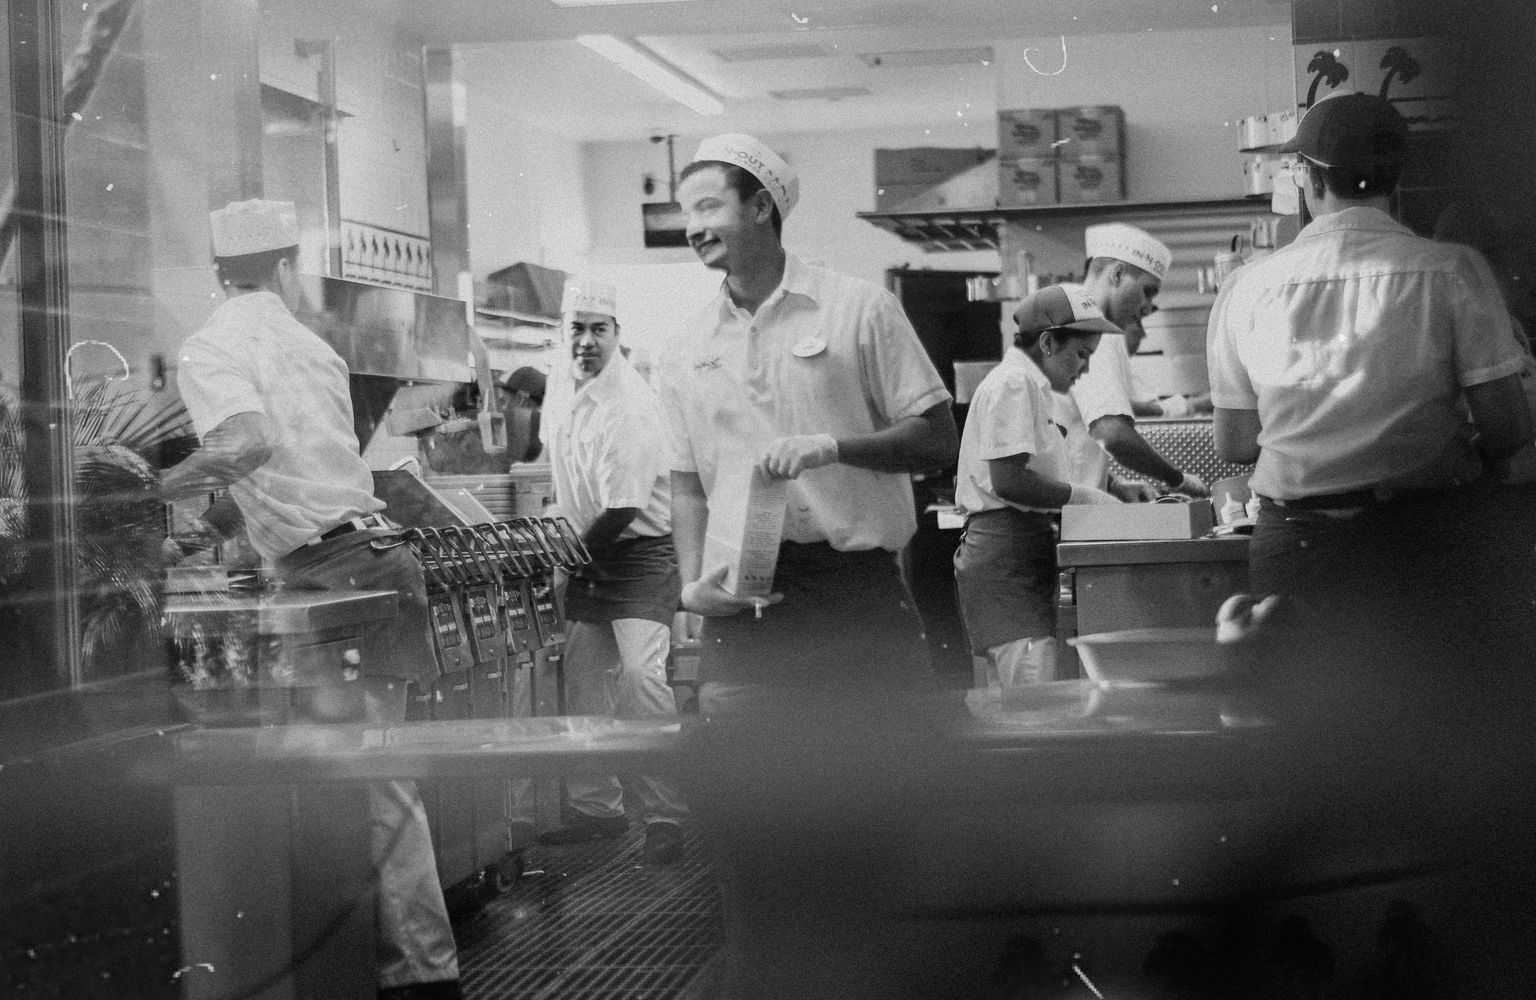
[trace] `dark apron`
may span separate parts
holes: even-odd
[[[594,561],[571,576],[566,586],[564,615],[567,620],[583,622],[605,622],[623,619],[640,619],[671,625],[675,613],[680,607],[681,584],[672,535],[621,539],[592,556]]]
[[[765,608],[760,619],[749,610],[732,616],[706,619],[702,638],[700,670],[703,681],[831,690],[869,688],[885,691],[924,689],[933,682],[933,674],[921,620],[900,573],[895,553],[880,549],[849,552],[834,550],[830,544],[782,542],[772,588],[785,596],[781,603]]]
[[[974,655],[983,656],[993,647],[1022,638],[1055,636],[1057,619],[1056,602],[1058,583],[1054,514],[1019,510],[1010,507],[973,514],[969,519],[954,557],[955,577],[961,611]]]

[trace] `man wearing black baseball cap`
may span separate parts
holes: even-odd
[[[1408,125],[1390,103],[1373,95],[1351,94],[1324,99],[1309,110],[1283,151],[1298,154],[1297,183],[1314,219],[1287,248],[1238,269],[1222,286],[1208,324],[1208,347],[1217,452],[1224,460],[1256,464],[1249,485],[1262,503],[1249,554],[1254,590],[1295,596],[1366,649],[1432,658],[1459,621],[1446,596],[1473,597],[1487,568],[1478,558],[1504,558],[1471,528],[1505,459],[1531,437],[1531,420],[1520,386],[1521,350],[1491,270],[1476,251],[1419,237],[1390,217],[1390,206],[1405,160]]]

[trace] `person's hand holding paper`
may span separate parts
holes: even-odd
[[[838,459],[838,447],[835,439],[829,434],[791,436],[778,438],[768,445],[756,467],[764,476],[775,479],[792,479],[798,477],[802,472],[835,463]]]

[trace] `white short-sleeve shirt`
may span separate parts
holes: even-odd
[[[876,285],[805,264],[788,253],[782,283],[753,315],[735,306],[725,288],[670,345],[658,370],[662,401],[672,444],[672,469],[698,474],[707,496],[712,493],[722,458],[758,453],[774,437],[826,433],[835,437],[877,431],[951,399],[896,298]],[[841,551],[902,548],[917,530],[910,480],[906,473],[884,473],[837,463],[808,471],[789,483],[784,538],[796,542],[826,541]]]
[[[1376,208],[1354,207],[1316,219],[1289,246],[1240,268],[1223,284],[1209,319],[1207,343],[1213,405],[1220,408],[1258,411],[1260,455],[1249,485],[1256,493],[1280,499],[1339,493],[1407,480],[1431,468],[1475,474],[1478,465],[1462,407],[1462,389],[1520,372],[1524,360],[1502,297],[1487,264],[1470,248],[1420,238]]]
[[[551,470],[558,513],[568,518],[577,531],[584,533],[606,509],[637,508],[639,513],[621,533],[620,538],[665,536],[671,532],[669,468],[665,430],[656,393],[623,354],[616,352],[598,375],[577,386],[568,365],[558,364],[552,373],[541,421],[541,435],[549,445]]]
[[[994,492],[988,461],[1024,454],[1029,455],[1028,468],[1044,478],[1068,482],[1070,463],[1065,444],[1065,430],[1058,422],[1056,398],[1046,377],[1024,351],[1012,346],[977,387],[967,411],[957,467],[956,502],[966,516],[1008,506],[1023,510],[1051,511],[1059,508],[1033,508],[1006,501]]]
[[[385,505],[373,496],[371,472],[362,457],[354,428],[347,365],[327,343],[296,320],[276,294],[261,290],[232,297],[217,308],[205,326],[184,342],[178,360],[177,385],[199,437],[205,437],[229,417],[248,412],[264,414],[277,434],[268,462],[228,488],[244,517],[251,543],[262,556],[273,561],[349,518],[382,510]]]
[[[1063,426],[1072,427],[1067,443],[1070,466],[1070,482],[1104,489],[1108,480],[1111,456],[1088,431],[1094,421],[1106,416],[1133,417],[1132,401],[1134,389],[1129,353],[1125,338],[1119,335],[1104,335],[1094,354],[1087,372],[1082,375],[1060,402],[1063,413]]]

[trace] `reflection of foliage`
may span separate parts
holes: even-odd
[[[76,513],[76,565],[83,623],[82,658],[89,667],[111,650],[115,641],[135,631],[152,638],[158,635],[162,572],[158,552],[165,533],[165,511],[158,495],[157,463],[167,449],[192,437],[192,430],[179,398],[146,399],[140,392],[95,382],[77,396],[72,414],[74,422]]]
[[[160,573],[157,555],[164,528],[164,510],[157,493],[158,476],[146,460],[121,444],[97,444],[78,449],[75,462],[76,514],[76,564],[83,616],[82,657],[87,664],[94,663],[131,625],[142,624],[153,630],[158,619]]]
[[[8,589],[21,575],[25,562],[22,541],[25,531],[25,484],[23,464],[23,433],[19,410],[11,400],[0,395],[0,589]]]
[[[164,508],[158,498],[156,467],[173,459],[173,453],[196,443],[185,412],[178,398],[145,398],[142,393],[107,382],[93,382],[78,394],[70,408],[75,459],[73,480],[76,506],[75,563],[83,624],[82,656],[87,665],[105,666],[101,659],[117,641],[137,631],[152,637],[158,632],[161,571],[158,551],[165,534]],[[0,585],[13,586],[26,573],[27,495],[23,466],[24,430],[17,406],[0,398]]]

